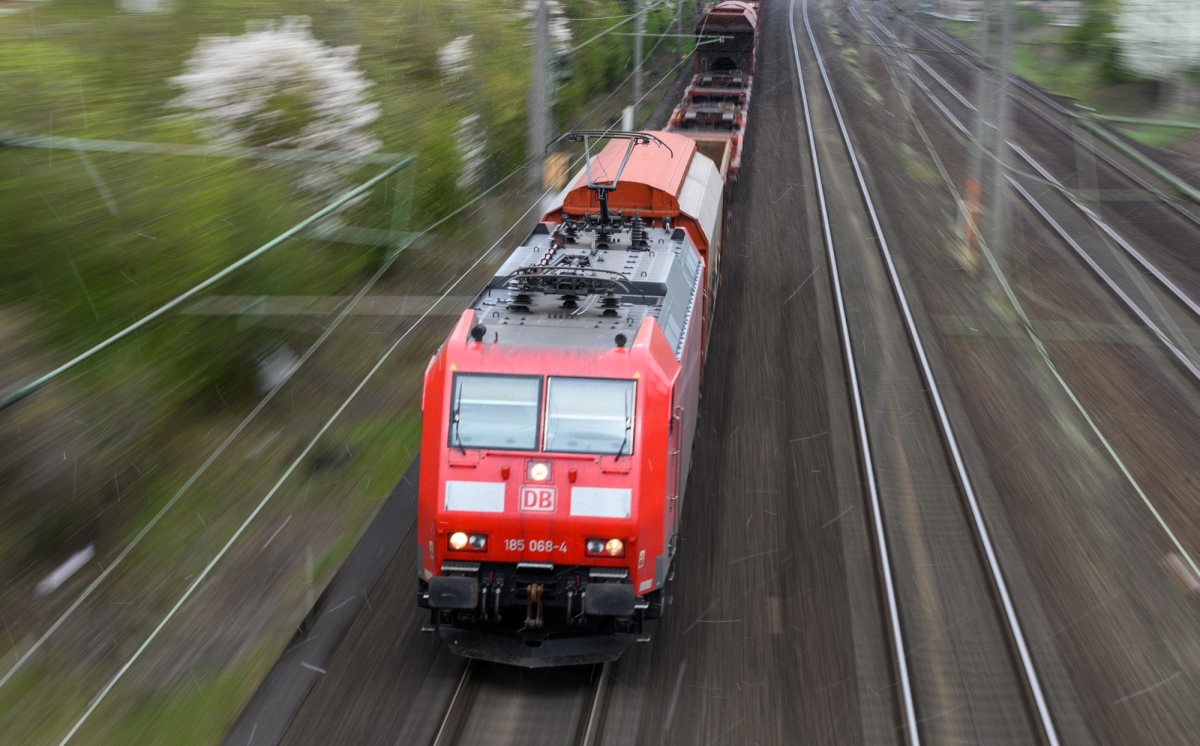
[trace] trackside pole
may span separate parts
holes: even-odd
[[[549,17],[548,0],[539,0],[535,13],[534,35],[531,83],[528,104],[528,132],[527,152],[529,156],[529,181],[536,188],[541,189],[543,175],[544,149],[550,138],[548,131],[549,99],[548,91],[549,67],[548,33]]]

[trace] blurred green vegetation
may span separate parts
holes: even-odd
[[[248,20],[277,20],[290,15],[309,15],[314,36],[333,46],[354,45],[381,115],[369,130],[386,152],[417,155],[410,229],[428,226],[472,197],[476,188],[459,187],[460,151],[454,136],[463,118],[477,114],[486,141],[484,186],[519,166],[525,157],[524,126],[529,57],[528,23],[517,0],[369,0],[352,4],[310,0],[201,0],[173,3],[170,13],[128,14],[89,0],[58,0],[0,18],[0,128],[24,134],[169,143],[202,143],[197,127],[167,106],[181,91],[170,82],[203,36],[242,34]],[[290,227],[329,200],[294,190],[295,168],[246,160],[8,148],[0,153],[0,325],[20,317],[29,354],[5,361],[0,387],[28,380],[126,325]],[[74,467],[71,509],[59,510],[65,481],[33,478],[30,466],[0,462],[8,500],[23,506],[0,552],[0,567],[59,552],[65,538],[112,528],[126,517],[110,507],[131,453],[162,453],[171,432],[230,407],[244,409],[255,391],[256,360],[284,341],[302,347],[310,338],[219,317],[173,315],[94,358],[54,389],[23,405],[26,414],[0,423],[0,448],[21,437],[21,428],[87,423],[65,441],[84,452]],[[212,292],[233,295],[341,293],[379,265],[381,249],[296,238],[236,273]],[[631,69],[632,38],[615,34],[575,52],[569,60],[571,75],[556,94],[559,127],[585,112],[589,100],[623,79]],[[633,9],[633,0],[564,0],[567,17],[593,19],[570,23],[575,44],[605,29]],[[342,216],[348,223],[373,228],[390,227],[390,203],[381,187]],[[472,34],[472,67],[449,81],[438,74],[438,50],[456,37]],[[671,9],[664,7],[648,15],[647,33],[666,31]],[[381,168],[358,168],[346,183],[361,182]]]
[[[381,115],[368,130],[385,152],[417,155],[409,230],[429,226],[523,163],[530,38],[518,0],[364,0],[353,4],[312,0],[175,0],[169,13],[122,14],[109,2],[56,0],[0,17],[0,129],[20,134],[203,145],[200,129],[167,105],[182,92],[170,82],[204,36],[242,34],[248,21],[308,15],[314,37],[334,46],[354,45]],[[31,584],[77,549],[94,542],[99,562],[107,562],[147,523],[257,400],[256,361],[284,342],[299,351],[312,342],[320,327],[248,324],[237,318],[176,313],[120,342],[0,416],[0,575],[7,579],[0,598],[12,647],[1,674],[87,582],[78,577],[48,598],[30,599]],[[296,190],[297,168],[248,160],[0,148],[0,390],[35,378],[286,230],[330,200]],[[293,630],[310,585],[321,589],[341,564],[377,506],[399,479],[419,445],[420,422],[414,398],[425,361],[396,358],[378,375],[373,392],[348,410],[254,525],[288,527],[272,546],[280,578],[253,629],[200,653],[190,650],[187,623],[177,619],[91,721],[81,740],[96,743],[217,742]],[[337,336],[243,436],[244,447],[218,461],[108,580],[86,611],[93,623],[140,641],[253,507],[390,339],[364,335],[358,324]],[[6,686],[0,701],[0,728],[12,742],[56,742],[130,651],[101,646],[64,628]],[[381,263],[382,248],[293,238],[211,290],[218,295],[319,295],[350,293]],[[574,52],[556,98],[556,127],[605,126],[623,102],[605,96],[632,71],[632,38],[614,35]],[[483,221],[455,227],[433,250],[403,256],[387,290],[418,293],[460,271],[457,247],[492,241]],[[563,0],[574,36],[577,45],[633,11],[633,0]],[[460,187],[459,123],[473,114],[486,138],[484,177],[478,186]],[[350,225],[391,228],[393,195],[381,186],[339,217]],[[437,50],[470,33],[472,68],[451,81],[438,74]],[[240,543],[208,582],[234,584],[247,568]],[[202,589],[189,614],[226,616],[228,599]],[[647,34],[669,32],[670,6],[648,17]],[[374,176],[382,166],[363,166],[346,177],[350,185]],[[313,576],[294,555],[306,542],[313,547]],[[156,675],[172,653],[181,659],[169,676]],[[324,449],[336,450],[335,466],[317,466]],[[113,593],[137,599],[128,607],[101,595]],[[241,593],[256,593],[257,583],[242,577]]]
[[[1083,19],[1079,25],[1067,29],[1063,35],[1069,55],[1076,60],[1087,60],[1095,64],[1098,75],[1102,81],[1110,83],[1137,83],[1140,79],[1121,64],[1119,43],[1112,36],[1116,29],[1114,20],[1118,7],[1117,0],[1085,0],[1085,9]]]
[[[334,46],[354,45],[381,116],[368,128],[383,152],[416,155],[409,230],[430,226],[524,162],[529,31],[519,0],[256,0],[175,0],[166,13],[119,14],[113,1],[55,0],[0,17],[0,129],[30,135],[203,145],[200,129],[168,105],[182,92],[170,82],[204,36],[242,34],[248,21],[308,15],[314,37]],[[31,585],[72,552],[94,542],[99,563],[107,563],[151,519],[257,400],[256,361],[284,342],[297,351],[312,343],[320,327],[248,324],[238,318],[175,313],[136,333],[0,415],[0,577],[0,606],[12,647],[0,666],[1,676],[93,575],[91,566],[48,598],[30,598]],[[287,229],[330,200],[296,190],[298,168],[248,160],[0,148],[0,390],[30,380],[113,333]],[[256,567],[266,545],[239,543],[189,603],[188,619],[176,618],[76,739],[88,743],[217,743],[293,631],[311,588],[324,588],[419,447],[420,419],[415,407],[424,361],[395,357],[250,527],[273,526],[270,574]],[[56,742],[287,467],[391,339],[366,335],[358,322],[337,335],[257,421],[164,518],[77,615],[112,633],[112,644],[65,626],[7,684],[0,699],[0,731],[6,744]],[[301,238],[290,240],[211,290],[222,296],[350,294],[380,264],[384,249]],[[605,126],[624,102],[604,97],[632,71],[632,37],[613,35],[574,52],[556,97],[556,128]],[[422,293],[460,271],[458,246],[478,244],[488,220],[458,226],[432,250],[403,256],[385,291]],[[563,0],[573,35],[572,46],[594,36],[634,9],[633,0]],[[459,123],[474,114],[484,135],[486,165],[479,185],[460,187]],[[393,195],[381,186],[338,217],[356,227],[391,228]],[[438,49],[471,34],[472,67],[452,80],[438,74]],[[648,15],[647,34],[668,33],[672,3]],[[347,176],[346,184],[360,183],[383,169],[365,165]],[[215,619],[231,640],[193,629]],[[225,630],[231,606],[250,629]],[[305,566],[305,544],[312,549],[312,575]]]

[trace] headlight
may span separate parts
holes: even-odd
[[[528,477],[530,481],[539,482],[545,482],[550,478],[551,472],[551,465],[547,462],[530,462],[528,466]]]
[[[456,531],[449,536],[448,543],[449,549],[457,551],[485,551],[487,544],[487,535],[479,533],[467,534],[466,532]]]
[[[610,539],[590,538],[585,540],[585,551],[587,555],[603,557],[624,557],[625,553],[625,546],[623,540],[614,538]]]

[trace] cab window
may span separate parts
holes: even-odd
[[[540,419],[541,377],[531,376],[456,374],[451,405],[449,446],[457,448],[489,448],[509,450],[537,450],[538,423]]]
[[[553,377],[549,379],[544,451],[616,455],[628,455],[632,453],[635,383],[629,380]]]

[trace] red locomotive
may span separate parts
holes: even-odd
[[[525,240],[467,310],[426,371],[418,514],[420,603],[431,608],[431,623],[459,654],[529,666],[556,665],[614,659],[643,632],[643,621],[662,615],[663,591],[673,558],[693,437],[703,353],[712,307],[708,294],[720,251],[725,175],[688,137],[665,133],[618,133]]]
[[[644,622],[663,615],[665,584],[671,575],[696,424],[699,387],[717,289],[730,171],[738,165],[749,97],[757,18],[754,3],[724,2],[707,12],[708,25],[726,38],[700,56],[700,69],[683,105],[700,101],[697,80],[719,74],[723,91],[738,74],[738,127],[728,132],[682,127],[679,132],[577,132],[563,137],[584,142],[588,163],[464,313],[426,371],[418,507],[418,603],[430,611],[430,624],[458,655],[531,667],[614,661],[634,640],[645,639]],[[591,143],[610,139],[598,156],[591,158]]]

